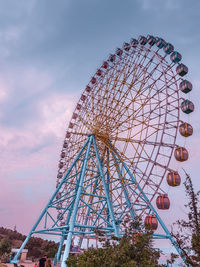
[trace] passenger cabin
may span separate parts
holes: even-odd
[[[182,63],[178,65],[176,69],[177,74],[181,76],[182,77],[188,73],[188,67]]]
[[[66,138],[70,138],[71,134],[71,133],[67,131],[66,136]]]
[[[96,82],[96,78],[94,77],[92,77],[91,82],[93,84],[97,83]]]
[[[184,100],[181,104],[181,109],[184,113],[188,114],[194,111],[194,104],[189,100],[188,99]]]
[[[87,85],[85,91],[86,89],[87,94],[88,93],[91,91],[91,87],[88,85]]]
[[[65,148],[69,147],[68,146],[68,143],[65,139],[63,146]]]
[[[158,38],[158,40],[156,42],[156,46],[161,49],[162,48],[166,45],[166,43],[162,38]]]
[[[174,48],[174,46],[172,44],[168,43],[167,43],[164,47],[163,49],[166,54],[169,54],[173,52]]]
[[[86,95],[82,94],[81,96],[81,100],[84,102],[86,99]]]
[[[64,158],[65,156],[65,152],[63,150],[61,153],[61,158]]]
[[[169,209],[170,205],[170,201],[167,194],[161,194],[157,197],[156,202],[156,204],[158,209],[165,210]]]
[[[138,40],[137,40],[133,38],[132,38],[130,42],[131,46],[133,47],[137,47],[138,43]]]
[[[178,172],[174,171],[170,171],[167,175],[167,181],[168,185],[173,187],[178,186],[180,185],[181,181],[180,174],[179,176]]]
[[[156,42],[156,38],[154,36],[148,35],[147,37],[147,41],[150,46],[153,46]]]
[[[104,61],[102,65],[103,68],[106,69],[108,68],[108,64],[107,61]]]
[[[57,177],[59,179],[63,178],[62,177],[62,172],[58,172]]]
[[[130,49],[130,44],[125,42],[123,46],[123,47],[125,51],[129,51]]]
[[[65,163],[61,162],[60,161],[59,166],[60,169],[63,168],[64,164]]]
[[[81,109],[82,105],[81,104],[77,104],[76,109],[79,110]]]
[[[78,114],[74,112],[72,116],[72,119],[77,119],[78,115]]]
[[[158,222],[156,216],[154,215],[147,215],[145,218],[145,219],[144,223],[146,228],[152,230],[156,230],[158,226]]]
[[[185,150],[187,149],[183,147],[179,147],[177,148],[176,148],[174,152],[174,157],[175,155],[176,160],[182,162],[188,160],[189,155],[187,150]]]
[[[183,123],[179,126],[179,132],[182,136],[187,137],[191,136],[193,133],[193,127],[188,123],[185,122]]]
[[[102,75],[102,72],[99,68],[96,73],[99,77],[100,76]]]
[[[171,61],[175,63],[180,62],[182,58],[181,54],[176,51],[174,51],[171,55],[170,57]]]
[[[109,60],[110,62],[114,62],[115,60],[115,55],[110,55]]]
[[[117,56],[121,56],[123,54],[123,50],[119,48],[117,48],[116,51]]]
[[[179,88],[183,93],[187,93],[191,91],[193,86],[192,87],[192,83],[187,80],[183,80],[179,85]]]
[[[69,128],[72,129],[74,127],[74,123],[70,122],[69,124]]]
[[[139,36],[139,39],[138,40],[141,45],[145,45],[147,42],[147,38],[144,36]]]

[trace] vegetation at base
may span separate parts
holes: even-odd
[[[8,240],[10,239],[8,239],[4,237],[5,238],[0,239],[0,259],[2,260],[6,259],[10,256],[11,248],[11,242]]]
[[[185,206],[187,209],[187,214],[188,220],[179,220],[175,223],[178,227],[178,231],[176,233],[172,233],[175,238],[178,245],[181,249],[183,254],[184,257],[185,255],[186,263],[189,266],[200,266],[200,190],[195,193],[191,178],[186,172],[186,179],[184,183],[186,195],[188,200],[188,202]]]
[[[158,262],[161,253],[160,250],[153,248],[152,235],[152,231],[142,229],[141,219],[137,218],[136,222],[132,222],[128,216],[124,223],[125,235],[121,238],[113,238],[109,241],[102,241],[102,248],[94,249],[90,248],[87,252],[86,250],[83,254],[75,255],[70,255],[67,261],[67,267],[132,267],[144,266],[146,267],[159,266],[167,266],[165,265],[159,265]],[[99,239],[101,242],[101,237]]]
[[[46,254],[48,258],[53,258],[55,255],[57,251],[57,246],[58,244],[53,241],[43,240],[45,239],[35,237],[31,237],[26,246],[25,249],[28,249],[28,258],[35,259],[36,259]],[[8,229],[3,227],[0,227],[0,258],[9,257],[11,254],[11,248],[19,248],[26,237],[27,236],[23,235],[15,230]]]

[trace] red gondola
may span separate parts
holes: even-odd
[[[106,69],[108,68],[108,64],[107,61],[104,61],[102,65],[103,68]]]
[[[96,73],[99,77],[100,76],[102,75],[102,72],[99,68]]]
[[[184,80],[179,84],[179,88],[182,92],[187,93],[191,91],[193,86],[192,87],[192,83],[186,80]]]
[[[63,168],[64,164],[65,163],[61,162],[60,161],[59,166],[60,169]]]
[[[71,134],[72,133],[68,132],[66,134],[66,138],[70,138]]]
[[[86,88],[86,92],[88,92],[88,94],[91,90],[91,87],[87,85]]]
[[[167,176],[167,181],[168,185],[173,187],[178,186],[180,185],[181,181],[180,174],[179,176],[178,172],[174,171],[172,171],[168,173]]]
[[[83,93],[81,96],[81,100],[84,102],[86,99],[86,97]]]
[[[145,219],[145,227],[151,230],[156,230],[158,226],[158,222],[156,216],[154,215],[147,215]]]
[[[166,210],[169,209],[170,205],[170,201],[167,195],[168,194],[162,194],[158,196],[156,200],[156,204],[158,209]]]
[[[72,118],[72,119],[76,119],[78,116],[78,114],[77,113],[73,113]]]
[[[185,122],[183,123],[179,126],[179,131],[182,136],[187,137],[191,136],[193,133],[193,127],[189,124]]]
[[[69,124],[69,128],[72,129],[74,127],[74,123],[70,122]]]
[[[65,152],[63,150],[61,153],[61,158],[64,158],[65,156]]]
[[[97,83],[96,82],[96,78],[94,77],[92,77],[91,82],[93,84]]]
[[[68,143],[65,139],[63,146],[65,148],[69,147],[68,146]]]
[[[80,110],[82,106],[80,105],[82,104],[77,104],[76,109],[79,110]]]
[[[176,160],[182,162],[188,160],[189,155],[187,150],[185,150],[187,149],[183,147],[179,147],[177,148],[176,148],[174,152],[174,157],[175,155]]]

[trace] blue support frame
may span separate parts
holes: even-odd
[[[166,236],[162,235],[156,235],[156,237],[164,238],[169,239],[177,251],[181,258],[185,261],[184,257],[182,256],[182,252],[175,240],[172,236],[171,234],[165,225],[161,218],[158,214],[146,195],[142,190],[140,186],[137,183],[133,175],[130,171],[126,164],[122,160],[118,153],[116,151],[112,146],[111,143],[109,143],[111,150],[119,157],[120,161],[135,185],[136,185],[140,193],[141,191],[142,196],[150,210],[156,217],[162,228],[166,234]]]
[[[80,200],[80,196],[82,191],[82,187],[85,175],[86,168],[90,150],[91,145],[92,141],[92,135],[91,137],[90,135],[86,153],[86,154],[82,168],[79,181],[78,189],[75,202],[72,213],[72,219],[69,226],[69,230],[66,242],[65,249],[62,261],[61,267],[66,267],[66,263],[65,262],[68,257],[70,249],[71,242],[75,224],[76,216],[78,209],[79,202]]]
[[[124,234],[121,226],[122,218],[126,212],[130,213],[132,220],[134,220],[136,212],[145,206],[151,213],[155,215],[166,235],[153,234],[154,239],[163,238],[169,239],[179,254],[182,258],[181,251],[176,242],[170,233],[157,212],[149,201],[148,197],[137,183],[129,168],[109,141],[105,146],[105,150],[107,154],[107,161],[104,166],[100,157],[99,152],[94,135],[90,135],[75,159],[69,168],[44,209],[12,261],[13,263],[17,263],[22,250],[25,246],[29,239],[34,233],[41,234],[55,235],[60,237],[60,241],[54,261],[55,266],[62,258],[61,267],[66,267],[66,260],[70,252],[70,248],[73,238],[77,236],[79,237],[78,247],[80,248],[85,237],[94,238],[95,234],[94,230],[98,228],[105,232],[108,238],[114,235],[119,237]],[[120,182],[119,187],[122,191],[126,201],[124,210],[118,211],[119,205],[113,202],[111,196],[111,183],[109,169],[111,164],[115,167],[117,178]],[[86,209],[85,218],[81,223],[77,220],[78,209]],[[131,201],[130,192],[132,192],[140,198],[140,202],[133,205]],[[88,221],[91,214],[95,214],[93,221]],[[62,221],[62,217],[66,219],[64,225],[58,225]],[[65,248],[63,256],[62,255],[62,247],[65,242]],[[93,163],[94,168],[89,168],[89,162]],[[71,186],[67,192],[65,186]],[[86,176],[86,172],[90,172],[91,175]],[[68,203],[63,208],[62,203]],[[96,205],[99,205],[100,209],[96,209]],[[59,217],[55,216],[59,210]],[[93,186],[92,192],[88,190]],[[85,201],[84,197],[91,200]],[[126,182],[129,184],[127,188]],[[99,192],[103,190],[103,194]],[[50,213],[53,209],[54,213]],[[102,184],[102,189],[99,189]],[[44,220],[44,226],[42,223]]]

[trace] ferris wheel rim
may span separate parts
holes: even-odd
[[[177,130],[180,119],[179,114],[179,108],[178,110],[177,118],[176,123],[177,121],[176,133],[174,137],[174,141],[173,144],[169,144],[171,147],[171,153],[168,162],[166,166],[161,166],[161,164],[157,163],[155,159],[154,161],[149,160],[149,165],[151,161],[151,163],[155,163],[152,166],[152,170],[156,165],[165,168],[165,172],[162,179],[160,179],[160,181],[158,185],[156,190],[154,192],[150,201],[151,202],[157,193],[164,178],[164,176],[168,169],[169,170],[170,170],[169,165],[170,161],[170,157],[171,157],[173,152],[173,148],[176,147],[175,141],[176,141]],[[156,55],[158,59],[161,60],[159,63],[159,65],[163,68],[162,63],[162,61],[165,61],[164,63],[169,65],[167,61],[164,59],[168,56],[166,55],[162,57],[161,57],[159,53],[158,54],[159,49],[156,50],[158,51],[153,51],[154,55],[153,53],[154,58]],[[81,131],[79,132],[75,132],[71,131],[72,135],[74,135],[73,134],[82,136],[84,141],[87,137],[89,133],[90,134],[92,133],[96,135],[97,139],[99,138],[98,134],[97,134],[94,132],[81,133]],[[179,95],[178,90],[177,81],[175,78],[176,74],[174,74],[172,68],[171,69],[168,65],[168,71],[172,71],[172,75],[174,82],[176,85],[176,90],[178,101],[179,103]],[[162,143],[164,132],[163,132],[159,143],[158,141],[159,150],[163,145]],[[152,52],[151,48],[145,48],[145,46],[141,47],[143,48],[140,47],[140,49],[146,49],[146,51],[147,53]],[[84,106],[84,101],[86,100],[83,101],[80,99],[77,104]],[[108,67],[105,72],[106,73],[107,73],[111,70],[110,69],[112,70],[112,65],[110,68]],[[165,111],[165,115],[164,126],[166,123],[167,111],[166,113]],[[147,180],[145,184],[144,184],[142,188],[146,187],[145,186],[149,181]],[[141,155],[142,151],[142,149],[138,158],[138,162]],[[90,92],[87,95],[85,92],[85,95],[89,96]],[[163,70],[164,75],[165,77],[165,71]],[[71,120],[72,124],[74,121],[75,120]],[[76,108],[74,112],[78,111],[77,110]],[[166,112],[167,110],[167,104],[166,106]],[[87,85],[89,86],[91,82]],[[85,127],[88,129],[89,129],[89,127]],[[143,144],[143,148],[144,146],[146,144]],[[168,144],[163,144],[167,146]],[[158,157],[158,152],[157,155]],[[141,177],[141,179],[140,182],[142,179]]]

